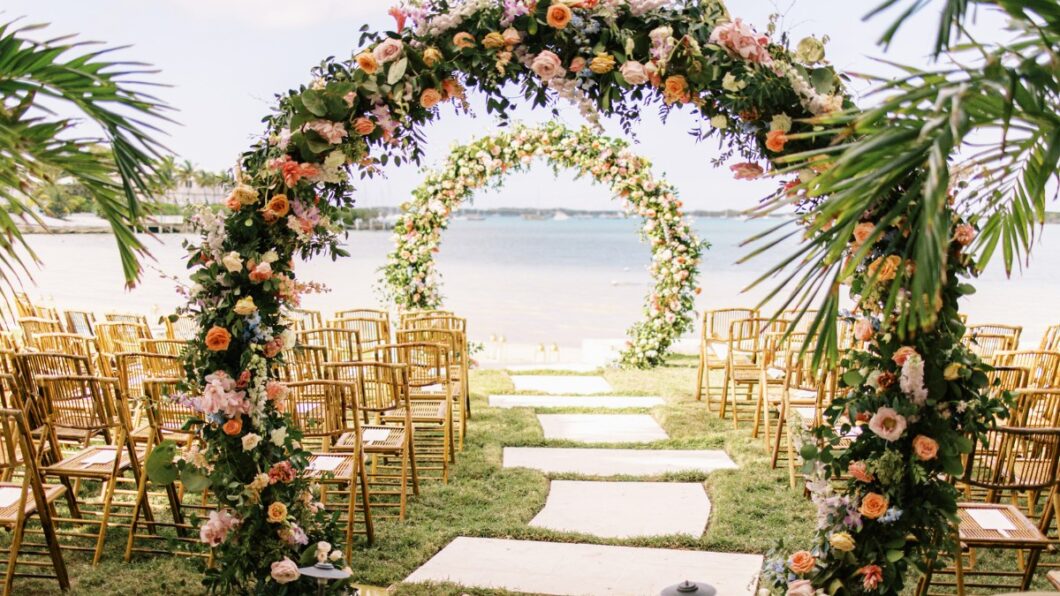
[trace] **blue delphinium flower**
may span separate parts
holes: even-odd
[[[901,518],[903,511],[896,507],[892,507],[886,511],[884,515],[879,518],[880,523],[888,524],[893,523],[897,521]]]

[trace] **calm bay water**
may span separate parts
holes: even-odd
[[[472,336],[482,339],[501,334],[511,343],[553,343],[576,346],[584,338],[617,338],[640,317],[642,300],[650,289],[648,246],[638,243],[636,220],[574,218],[562,221],[530,221],[515,217],[490,217],[482,221],[454,220],[446,233],[438,259],[447,306],[469,317]],[[117,254],[112,238],[105,235],[36,235],[29,238],[44,265],[33,274],[37,285],[27,288],[31,295],[65,308],[93,310],[99,312],[128,310],[160,315],[181,303],[173,282],[159,273],[184,277],[181,235],[165,235],[148,242],[155,260],[148,262],[143,282],[132,291],[124,291]],[[1060,291],[1060,262],[1049,257],[1059,226],[1047,226],[1030,267],[1007,280],[998,261],[976,282],[979,292],[965,300],[964,307],[973,322],[1005,322],[1023,325],[1025,342],[1036,344],[1045,326],[1060,321],[1056,306]],[[746,251],[739,242],[777,222],[706,218],[694,222],[699,237],[712,243],[701,267],[699,309],[755,304],[771,286],[767,283],[744,294],[740,291],[793,247],[792,243],[744,265],[735,264]],[[389,232],[354,232],[346,243],[352,257],[335,262],[323,258],[297,267],[301,278],[326,283],[332,292],[305,297],[304,306],[329,312],[337,309],[379,304],[377,272],[392,245]]]

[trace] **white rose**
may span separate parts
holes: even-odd
[[[713,116],[710,120],[710,124],[715,128],[720,129],[724,129],[728,127],[728,121],[726,116],[721,114]]]
[[[270,441],[278,447],[282,447],[284,443],[287,436],[287,431],[286,427],[281,427],[270,431]]]
[[[771,120],[770,127],[770,131],[779,131],[787,133],[791,130],[792,124],[792,120],[786,113],[782,113],[773,116]]]
[[[256,448],[262,439],[260,435],[253,433],[242,436],[242,446],[244,451],[250,451]]]
[[[243,261],[238,252],[233,251],[225,254],[221,261],[226,270],[232,273],[241,271],[243,267]]]
[[[278,261],[279,257],[275,250],[269,250],[262,255],[261,258],[262,261],[270,264]]]
[[[737,80],[735,76],[731,73],[727,73],[723,78],[722,85],[723,89],[730,92],[737,92],[743,89],[747,86],[747,81]]]

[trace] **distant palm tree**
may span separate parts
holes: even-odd
[[[139,258],[148,253],[133,231],[144,214],[140,198],[150,196],[157,163],[166,151],[154,138],[168,108],[162,102],[141,90],[149,84],[141,80],[142,75],[153,73],[140,63],[104,60],[104,56],[115,48],[95,48],[85,42],[73,42],[69,36],[33,42],[25,34],[42,29],[44,25],[17,26],[10,22],[0,24],[0,239],[0,294],[6,295],[15,285],[20,276],[29,274],[22,255],[38,259],[16,226],[16,219],[40,220],[31,207],[41,207],[42,198],[34,190],[60,181],[80,186],[95,204],[97,213],[109,222],[116,238],[126,283],[133,284],[141,274]]]

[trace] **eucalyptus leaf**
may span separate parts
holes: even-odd
[[[408,61],[407,57],[403,57],[396,61],[395,61],[388,71],[387,82],[390,86],[396,84],[404,75],[408,65]]]

